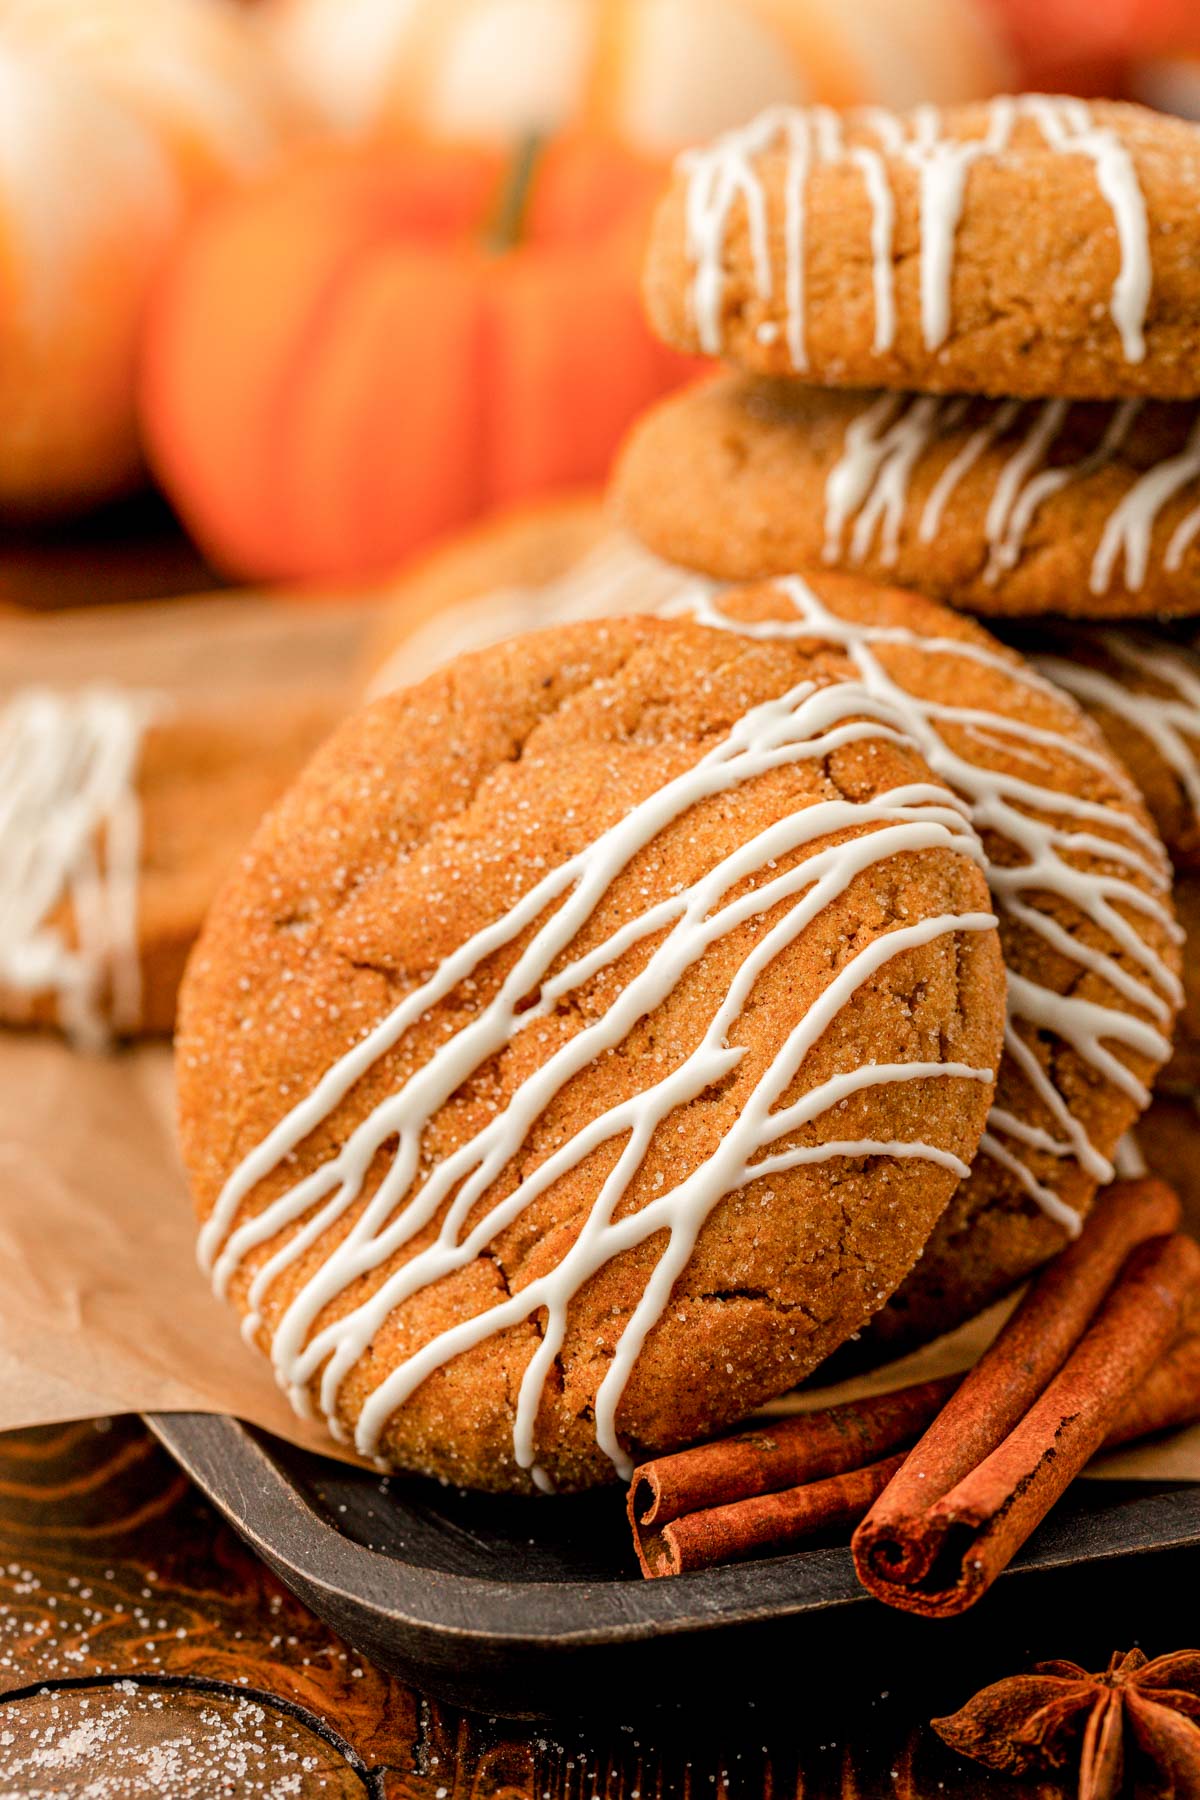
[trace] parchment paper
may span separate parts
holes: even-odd
[[[0,1429],[133,1411],[230,1412],[298,1444],[354,1461],[292,1412],[262,1357],[243,1346],[234,1315],[214,1299],[195,1262],[193,1216],[174,1148],[171,1056],[166,1046],[145,1046],[108,1058],[80,1056],[50,1037],[10,1033],[0,1038]],[[969,1365],[993,1331],[1004,1309],[995,1309],[986,1318],[892,1366],[832,1389],[791,1397],[772,1410],[806,1408]],[[1200,1426],[1159,1443],[1106,1459],[1093,1472],[1135,1477],[1200,1479]]]
[[[234,1315],[214,1299],[195,1262],[193,1215],[175,1150],[171,1056],[167,1045],[140,1046],[109,1057],[82,1056],[50,1035],[0,1031],[0,1430],[127,1412],[181,1411],[228,1412],[303,1446],[351,1461],[319,1428],[295,1417],[261,1356],[243,1346]],[[350,615],[300,613],[224,600],[146,608],[0,628],[0,689],[17,679],[119,678],[193,688],[261,679],[265,671],[290,681],[355,666],[363,620]],[[771,1410],[803,1409],[969,1366],[997,1327],[1003,1307],[911,1357],[839,1387],[790,1396]],[[1097,1462],[1092,1473],[1149,1479],[1200,1479],[1200,1426]]]

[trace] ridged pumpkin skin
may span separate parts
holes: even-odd
[[[134,399],[137,347],[146,294],[186,216],[211,191],[265,166],[294,127],[299,109],[286,98],[244,16],[222,0],[0,0],[0,506],[17,515],[62,512],[91,504],[132,485],[141,474]]]
[[[144,436],[154,471],[209,556],[230,573],[255,579],[299,579],[361,574],[394,566],[419,544],[494,503],[598,478],[634,413],[694,366],[657,346],[642,321],[637,279],[643,235],[662,170],[606,143],[582,138],[549,145],[536,164],[518,242],[509,249],[492,248],[487,235],[513,161],[489,150],[429,145],[316,150],[276,177],[207,211],[174,258],[148,319],[141,387]]]

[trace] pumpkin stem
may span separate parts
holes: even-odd
[[[515,248],[522,239],[536,170],[545,146],[544,134],[531,131],[518,142],[501,185],[495,209],[484,233],[485,248],[492,254],[501,255]]]

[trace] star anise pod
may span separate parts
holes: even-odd
[[[1068,1661],[1038,1663],[1028,1674],[1010,1677],[984,1688],[955,1715],[933,1720],[931,1725],[952,1749],[992,1769],[1018,1775],[1034,1771],[1057,1771],[1079,1763],[1078,1800],[1114,1800],[1122,1788],[1127,1732],[1154,1768],[1158,1782],[1153,1791],[1168,1800],[1200,1800],[1200,1651],[1182,1651],[1150,1660],[1138,1649],[1114,1654],[1106,1671],[1093,1674]]]

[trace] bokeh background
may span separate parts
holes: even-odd
[[[1195,0],[239,0],[0,0],[0,605],[66,605],[243,583],[349,596],[405,567],[432,542],[497,504],[598,484],[630,419],[695,367],[652,342],[639,314],[638,279],[643,232],[668,159],[681,148],[776,101],[947,103],[1019,87],[1122,96],[1200,117],[1200,7]]]

